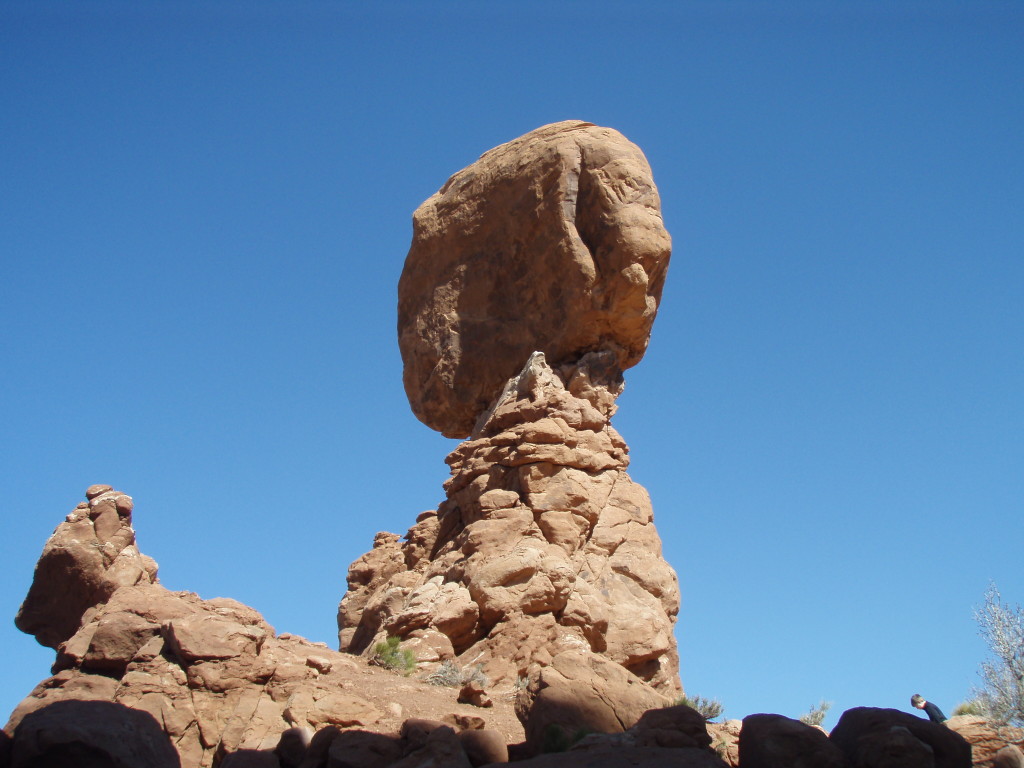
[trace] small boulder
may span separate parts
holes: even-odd
[[[450,727],[442,725],[430,732],[423,746],[413,751],[400,760],[391,764],[388,768],[473,768],[457,735]]]
[[[330,743],[326,765],[329,768],[384,768],[391,765],[402,757],[403,751],[399,740],[387,735],[361,731],[342,731],[334,736]]]
[[[460,703],[464,703],[483,708],[488,708],[493,706],[493,702],[482,685],[475,681],[468,681],[461,689],[456,700]]]
[[[487,728],[466,730],[458,734],[459,740],[467,757],[474,768],[491,763],[507,763],[509,759],[508,747],[503,736],[498,731]]]

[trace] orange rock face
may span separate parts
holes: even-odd
[[[453,177],[415,212],[413,241],[400,279],[398,328],[406,392],[417,418],[449,437],[466,438],[507,380],[522,368],[532,351],[542,351],[554,367],[576,362],[587,352],[611,350],[620,371],[637,364],[646,350],[669,261],[671,242],[662,222],[659,196],[643,153],[618,132],[576,120],[545,126],[492,150]]]
[[[450,642],[449,657],[482,664],[491,680],[514,680],[550,663],[553,656],[570,647],[601,655],[669,696],[680,691],[673,627],[679,604],[677,577],[662,557],[648,494],[626,474],[627,446],[608,422],[621,381],[607,353],[589,355],[578,365],[555,372],[537,352],[488,411],[477,431],[447,458],[452,475],[445,485],[447,499],[435,514],[423,514],[402,542],[393,534],[378,534],[374,549],[353,564],[339,614],[341,649],[362,654],[390,635],[412,640],[440,634]]]

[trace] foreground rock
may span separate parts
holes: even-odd
[[[850,765],[871,768],[885,768],[899,766],[929,768],[968,768],[972,765],[971,748],[962,736],[947,727],[899,710],[863,707],[845,711],[828,738],[843,751]]]
[[[396,534],[378,534],[372,550],[350,566],[347,592],[339,608],[340,648],[365,655],[390,635],[420,645],[422,662],[456,658],[459,665],[479,664],[492,682],[511,682],[535,674],[565,649],[583,650],[605,657],[664,695],[676,696],[680,690],[673,626],[679,607],[677,575],[663,559],[648,494],[626,474],[627,447],[609,421],[621,383],[613,359],[599,354],[586,355],[577,365],[555,370],[536,352],[491,407],[475,439],[462,443],[448,458],[452,476],[445,485],[447,500],[434,512],[423,513],[401,542]]]
[[[11,768],[39,768],[60,766],[89,768],[93,766],[164,768],[180,768],[180,760],[157,720],[145,712],[104,701],[63,700],[55,702],[30,713],[21,722],[11,758]]]
[[[577,362],[586,352],[611,351],[620,371],[638,363],[646,350],[670,256],[670,238],[662,223],[659,197],[643,152],[616,131],[579,121],[567,121],[542,127],[484,154],[476,163],[457,173],[413,214],[413,239],[400,280],[398,328],[406,391],[416,417],[449,437],[466,437],[508,379],[516,374],[532,351],[543,350],[554,367]]]
[[[754,714],[743,719],[739,737],[738,752],[739,764],[744,768],[846,768],[846,759],[841,749],[831,742],[824,731],[796,720],[775,714]]]

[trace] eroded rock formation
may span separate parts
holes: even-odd
[[[110,485],[93,485],[86,490],[86,500],[78,505],[48,539],[36,567],[32,584],[15,620],[16,626],[24,632],[34,635],[41,644],[55,648],[78,630],[83,613],[89,608],[104,602],[120,587],[156,582],[157,564],[139,552],[131,522],[133,502],[130,496],[113,490]]]
[[[627,447],[608,420],[618,382],[605,378],[610,372],[598,354],[589,355],[576,366],[556,373],[538,352],[505,390],[472,440],[462,443],[448,458],[452,476],[445,485],[448,497],[436,513],[423,513],[402,542],[393,534],[378,534],[374,549],[353,564],[339,614],[341,648],[359,654],[391,634],[428,646],[438,659],[458,656],[464,662],[483,663],[489,676],[496,680],[526,676],[533,666],[546,666],[558,652],[576,647],[603,655],[670,695],[680,689],[672,627],[680,601],[675,573],[663,559],[647,493],[626,475]]]
[[[456,174],[413,214],[414,237],[399,283],[399,341],[404,363],[404,382],[412,409],[421,421],[450,437],[465,438],[511,376],[515,376],[533,350],[543,351],[554,368],[575,363],[589,351],[612,350],[619,371],[637,364],[647,348],[669,260],[671,240],[662,223],[659,196],[643,152],[616,131],[576,120],[547,125],[487,152],[477,162]]]
[[[676,575],[663,559],[648,494],[627,476],[628,448],[611,424],[625,369],[639,361],[646,350],[669,258],[670,239],[662,224],[658,195],[642,152],[616,132],[576,120],[543,127],[483,155],[478,162],[454,175],[414,216],[414,236],[399,287],[399,335],[407,394],[416,416],[445,435],[470,437],[446,458],[451,471],[439,510],[421,514],[402,542],[396,534],[378,533],[372,550],[353,564],[339,612],[340,648],[362,654],[390,635],[402,638],[426,661],[457,657],[460,663],[482,664],[493,681],[531,676],[567,649],[601,655],[666,695],[680,692],[673,626],[680,602]]]
[[[33,750],[45,750],[52,761],[82,752],[117,760],[110,746],[125,741],[122,732],[139,712],[150,715],[152,728],[169,739],[185,768],[213,765],[215,758],[240,749],[273,750],[285,730],[374,724],[382,715],[369,702],[345,688],[339,669],[355,664],[350,657],[290,634],[277,635],[255,609],[226,598],[203,600],[191,592],[172,592],[158,583],[156,564],[135,548],[131,498],[106,486],[91,486],[87,500],[66,517],[46,544],[28,597],[19,614],[19,627],[30,628],[43,644],[56,644],[57,654],[52,676],[40,683],[13,713],[4,731],[14,735],[14,764],[36,765]],[[60,715],[65,702],[101,702],[109,709],[80,707],[74,719]],[[88,730],[76,724],[83,717],[91,717]],[[107,711],[129,713],[111,719]]]

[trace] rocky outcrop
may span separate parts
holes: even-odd
[[[945,725],[960,734],[971,746],[973,765],[977,768],[993,768],[997,763],[996,755],[1007,747],[1020,748],[1024,747],[1024,729],[1012,726],[999,726],[979,716],[962,715],[952,717],[946,721]]]
[[[669,260],[671,240],[662,223],[659,196],[643,152],[616,131],[579,121],[567,121],[545,126],[487,152],[477,162],[457,173],[413,214],[413,241],[399,283],[399,341],[404,363],[404,385],[415,415],[423,422],[449,437],[466,438],[507,380],[516,374],[532,351],[542,350],[554,367],[573,364],[590,351],[611,351],[620,371],[638,363],[646,350]]]
[[[374,724],[382,714],[357,694],[348,691],[338,670],[355,664],[350,657],[292,635],[280,635],[253,609],[226,598],[204,600],[189,592],[171,592],[157,582],[155,565],[135,549],[130,517],[130,498],[105,486],[92,486],[89,502],[76,508],[46,544],[33,583],[19,616],[47,640],[63,636],[75,613],[80,611],[76,629],[59,644],[52,676],[38,685],[13,713],[4,731],[13,735],[15,757],[44,743],[70,744],[59,749],[109,750],[105,745],[118,739],[99,729],[95,741],[85,743],[73,718],[55,716],[85,702],[98,705],[80,710],[88,715],[105,712],[123,713],[111,723],[130,723],[140,713],[146,714],[186,768],[212,765],[216,757],[241,749],[273,750],[287,729],[315,730],[326,725],[353,726]],[[41,606],[51,606],[54,615],[48,622]],[[129,574],[119,586],[115,577]]]
[[[445,485],[447,499],[435,513],[423,513],[402,542],[395,534],[377,534],[374,549],[355,562],[349,570],[348,591],[339,608],[341,649],[363,654],[389,635],[421,641],[430,638],[437,657],[482,664],[490,680],[514,680],[551,663],[553,657],[565,649],[583,649],[603,656],[669,696],[680,691],[673,627],[680,600],[675,573],[663,559],[648,494],[627,475],[627,447],[609,421],[621,383],[613,357],[591,352],[575,365],[555,370],[536,352],[491,406],[477,431],[447,458],[452,475]]]
[[[83,615],[87,610],[105,602],[120,587],[157,582],[157,564],[139,552],[131,523],[133,502],[130,496],[113,490],[110,485],[93,485],[86,490],[86,501],[78,505],[57,528],[46,543],[36,567],[32,584],[15,620],[16,626],[24,632],[34,635],[41,644],[55,648],[78,630]]]

